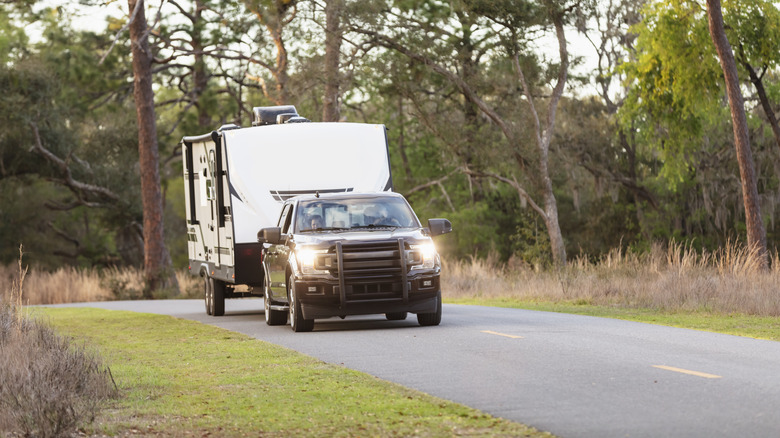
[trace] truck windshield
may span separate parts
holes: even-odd
[[[332,199],[318,199],[302,201],[298,205],[296,221],[296,228],[298,232],[325,230],[340,230],[360,228],[400,228],[419,227],[419,222],[409,206],[403,198],[387,197],[362,198]]]

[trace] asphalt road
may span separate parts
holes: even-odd
[[[775,342],[593,317],[522,310],[444,304],[442,325],[435,327],[419,327],[413,314],[405,321],[387,321],[381,316],[318,320],[312,333],[293,333],[288,326],[270,327],[264,323],[261,300],[227,300],[225,317],[207,317],[201,300],[113,302],[79,304],[98,308],[165,314],[215,325],[287,347],[331,363],[338,364],[553,433],[561,437],[780,437],[780,343]]]

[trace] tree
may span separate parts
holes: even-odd
[[[414,62],[427,67],[455,87],[462,97],[466,116],[472,108],[474,115],[481,113],[499,129],[509,146],[508,156],[499,157],[499,168],[510,158],[515,162],[515,172],[523,174],[527,184],[531,185],[542,201],[538,203],[524,183],[515,176],[503,175],[497,172],[472,169],[467,159],[463,166],[466,175],[492,178],[510,185],[524,203],[528,203],[544,222],[549,236],[553,261],[558,266],[566,265],[566,249],[558,218],[558,212],[550,170],[549,152],[555,125],[557,106],[566,85],[569,59],[564,27],[577,5],[567,5],[550,1],[539,5],[527,3],[501,2],[476,2],[472,5],[450,5],[456,19],[464,25],[459,28],[468,34],[468,38],[457,38],[449,32],[448,8],[435,2],[425,3],[422,11],[397,12],[386,9],[383,13],[393,18],[393,28],[400,29],[400,33],[386,34],[389,30],[381,29],[374,30],[366,26],[353,27],[353,31],[369,36],[374,44],[402,53]],[[438,61],[436,49],[450,50],[455,59],[474,49],[465,43],[444,48],[420,49],[404,44],[405,35],[418,33],[424,35],[440,35],[429,39],[437,41],[469,43],[478,25],[490,35],[494,35],[490,22],[501,29],[504,59],[514,69],[516,85],[522,90],[525,102],[517,104],[527,105],[531,120],[532,140],[536,147],[529,152],[523,146],[526,139],[516,123],[504,117],[492,104],[485,100],[476,86],[479,78],[475,69],[479,64],[459,63],[464,68],[455,70]],[[558,44],[558,63],[555,68],[554,83],[546,107],[546,117],[542,120],[532,84],[525,76],[523,65],[529,58],[521,58],[526,30],[545,25],[553,27]],[[425,22],[418,16],[429,13],[439,23]]]
[[[154,101],[154,95],[152,87],[152,62],[154,58],[149,48],[147,23],[145,16],[144,0],[128,0],[128,7],[131,12],[129,28],[133,61],[134,93],[138,127],[139,157],[143,211],[144,259],[145,279],[144,298],[152,298],[152,292],[161,289],[174,289],[178,294],[178,284],[171,266],[170,257],[164,242],[163,209],[159,171],[159,159]]]
[[[742,108],[742,114],[748,116],[743,103],[736,103],[724,85],[724,67],[719,61],[708,19],[708,12],[700,2],[684,0],[652,2],[645,8],[643,22],[633,28],[638,33],[636,58],[623,65],[620,71],[626,73],[630,86],[629,93],[619,112],[625,132],[633,135],[633,140],[647,145],[656,150],[661,166],[660,174],[672,196],[671,202],[678,204],[679,221],[690,235],[690,222],[709,222],[722,233],[729,234],[740,221],[732,205],[747,201],[759,208],[759,197],[751,195],[749,185],[760,184],[754,167],[752,178],[744,173],[756,163],[747,163],[745,152],[734,137],[737,120],[731,118],[736,105]],[[763,23],[773,17],[778,16],[776,8],[761,0],[732,0],[723,5],[727,11],[723,37],[737,42],[749,64],[761,63],[768,68],[772,65],[773,54],[764,38],[774,40],[773,26]],[[738,167],[741,175],[755,181],[741,188],[730,182],[731,166]],[[746,226],[755,230],[755,212],[744,211]],[[750,76],[735,63],[734,78]],[[769,188],[774,184],[768,175],[762,186]],[[744,125],[744,141],[749,135],[749,125]],[[754,234],[748,238],[750,244],[755,243],[758,236]],[[765,34],[757,35],[754,29],[768,29]],[[764,201],[769,208],[774,208],[772,200]],[[749,90],[753,84],[746,81],[744,90]],[[727,141],[729,137],[735,142],[733,146]],[[728,107],[723,99],[728,96]],[[726,219],[735,215],[734,221]],[[759,149],[758,153],[768,154]]]
[[[3,209],[0,236],[0,247],[9,250],[23,242],[34,262],[43,268],[65,264],[79,266],[141,265],[143,261],[142,210],[137,196],[139,181],[134,167],[126,165],[137,160],[137,133],[133,131],[134,117],[128,119],[129,104],[126,67],[129,53],[114,51],[100,65],[97,58],[111,43],[110,36],[71,29],[68,11],[45,9],[32,15],[8,14],[19,27],[34,20],[42,28],[41,39],[21,45],[11,44],[18,48],[0,70],[0,86],[4,91],[0,100],[0,190],[3,204],[15,207]],[[0,39],[15,34],[13,30],[0,24]],[[0,255],[6,261],[15,257],[14,251],[3,251]]]
[[[735,143],[740,171],[747,229],[747,241],[751,250],[755,250],[760,258],[762,266],[768,267],[768,260],[766,234],[761,216],[757,188],[755,170],[748,132],[747,120],[744,108],[744,102],[740,89],[736,63],[727,37],[725,32],[720,0],[707,0],[707,11],[710,33],[718,53],[725,80],[733,127]]]

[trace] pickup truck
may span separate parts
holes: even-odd
[[[258,242],[262,244],[261,258],[265,277],[264,296],[265,317],[267,325],[285,325],[289,316],[291,328],[296,332],[312,331],[316,319],[367,314],[384,314],[388,320],[404,320],[408,313],[415,313],[421,326],[440,325],[442,309],[440,281],[441,262],[432,237],[453,231],[448,219],[430,219],[424,228],[403,195],[391,192],[316,194],[293,197],[284,202],[276,227],[263,228],[258,233]]]

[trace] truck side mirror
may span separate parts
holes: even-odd
[[[436,236],[448,233],[452,231],[452,225],[450,221],[446,219],[429,219],[428,222],[429,234],[432,236]]]
[[[281,243],[281,228],[278,227],[262,228],[257,234],[257,239],[259,243],[264,243],[277,244]]]

